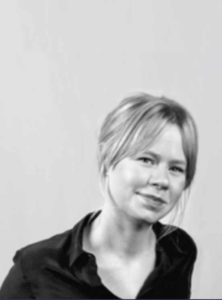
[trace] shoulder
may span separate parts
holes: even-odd
[[[180,248],[185,252],[197,252],[197,247],[195,242],[193,238],[184,230],[178,227],[175,227],[174,225],[173,229],[174,229],[170,235],[169,233],[169,238]]]
[[[66,252],[68,252],[71,241],[71,234],[72,230],[68,230],[64,232],[56,235],[49,238],[29,245],[17,251],[13,259],[15,263],[19,263],[24,273],[41,268],[43,266],[55,263],[55,262],[59,263],[63,263],[66,257]]]
[[[167,226],[158,222],[155,225],[157,236],[157,253],[159,260],[159,265],[161,269],[161,273],[160,278],[165,280],[160,280],[157,284],[157,292],[162,294],[160,298],[164,295],[168,294],[170,298],[179,299],[189,299],[191,292],[191,282],[193,270],[195,262],[197,255],[197,249],[196,244],[191,236],[184,230],[178,227],[174,226]],[[169,229],[168,233],[167,233],[166,229]]]
[[[27,246],[17,251],[13,259],[14,263],[3,283],[0,292],[0,299],[28,299],[35,298],[35,294],[38,289],[35,288],[42,285],[41,283],[43,276],[47,270],[48,267],[54,267],[65,263],[64,261],[67,256],[65,254],[69,248],[68,246],[70,239],[72,230],[70,230],[60,234],[56,235],[50,238]]]
[[[160,238],[161,243],[167,248],[169,248],[171,251],[186,255],[191,254],[195,256],[196,258],[197,252],[197,248],[196,244],[194,240],[184,229],[174,226],[170,226],[170,230],[167,234]],[[160,231],[164,232],[169,227],[159,222],[158,221],[159,231]]]

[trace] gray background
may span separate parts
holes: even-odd
[[[88,212],[99,208],[103,202],[98,187],[96,157],[96,132],[103,117],[126,95],[132,92],[143,91],[174,98],[188,107],[194,116],[198,125],[200,134],[200,149],[197,174],[184,221],[182,225],[194,238],[198,245],[199,254],[193,278],[193,298],[221,298],[222,256],[221,230],[222,226],[221,210],[222,206],[221,195],[221,132],[222,128],[221,109],[222,44],[221,39],[222,17],[222,0],[180,0],[120,0],[1,0],[0,5],[0,205],[0,228],[1,244],[0,267],[0,284],[12,265],[12,258],[16,250],[28,244],[48,237],[69,228]]]

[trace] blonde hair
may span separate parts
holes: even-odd
[[[104,120],[100,129],[98,140],[98,148],[97,153],[100,182],[102,188],[108,168],[115,167],[124,157],[133,157],[148,148],[156,139],[168,124],[173,124],[177,125],[181,133],[184,153],[187,161],[186,180],[185,190],[187,191],[193,181],[196,169],[196,165],[198,149],[198,135],[195,122],[191,114],[182,105],[175,101],[164,97],[157,97],[144,93],[142,93],[125,98],[121,101],[118,106],[109,113]],[[181,210],[181,217],[185,208],[178,209],[181,203],[178,204],[175,210]],[[177,201],[180,202],[185,202],[187,201]]]

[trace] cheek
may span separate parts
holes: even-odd
[[[134,166],[126,169],[122,170],[121,176],[123,185],[124,187],[129,189],[134,190],[141,186],[145,180],[144,181],[144,176],[142,176],[142,174],[140,170]]]
[[[174,200],[175,201],[179,200],[179,199],[182,194],[184,190],[185,185],[185,181],[180,181],[182,182],[176,182],[178,183],[174,185],[172,190],[171,193]]]
[[[135,191],[141,184],[144,181],[141,175],[141,172],[134,166],[128,166],[127,168],[125,167],[119,167],[113,175],[110,182],[114,190],[119,193],[125,193],[128,191]]]

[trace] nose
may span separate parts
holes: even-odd
[[[167,169],[165,166],[158,165],[159,166],[155,166],[157,167],[153,169],[149,179],[149,183],[157,188],[161,190],[167,190],[169,187],[169,181]]]

